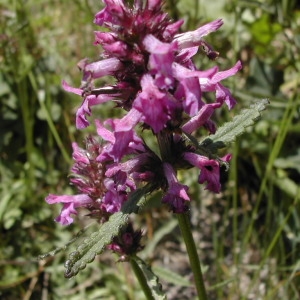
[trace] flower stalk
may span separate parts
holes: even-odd
[[[147,300],[154,300],[154,298],[152,294],[152,292],[147,282],[147,280],[142,270],[138,264],[134,256],[133,256],[131,257],[130,258],[130,263],[133,271],[135,275],[138,280],[141,287]]]
[[[199,257],[197,253],[196,247],[192,234],[191,230],[190,223],[187,213],[183,213],[181,214],[177,214],[177,217],[180,229],[184,240],[189,258],[190,263],[194,276],[194,280],[198,295],[198,299],[201,300],[208,300],[207,295],[204,283]]]

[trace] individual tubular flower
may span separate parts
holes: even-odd
[[[178,81],[178,83],[174,95],[176,99],[180,99],[182,103],[182,107],[185,113],[186,113],[191,117],[195,116],[199,111],[201,107],[205,104],[202,100],[202,91],[199,78],[203,78],[210,76],[216,72],[217,68],[211,68],[210,70],[202,71],[197,71],[191,70],[175,62],[172,66],[173,75]]]
[[[182,126],[183,133],[184,132],[189,134],[195,131],[202,126],[203,126],[207,123],[217,107],[218,108],[222,105],[219,103],[213,103],[211,104],[204,104],[197,114],[197,115],[192,118]],[[212,132],[213,134],[213,131],[209,131]]]
[[[111,157],[114,161],[120,161],[122,157],[128,154],[132,153],[132,151],[140,149],[140,151],[144,149],[143,145],[143,141],[137,135],[133,128],[137,123],[140,117],[140,113],[135,110],[131,110],[124,118],[120,119],[109,119],[104,122],[104,125],[107,125],[111,127],[112,131],[110,131],[103,126],[99,120],[96,120],[97,133],[105,140],[109,142],[108,143],[103,152],[99,155],[98,160],[100,161],[107,158],[107,157]]]
[[[235,99],[234,99],[229,90],[220,83],[223,79],[227,78],[236,74],[242,68],[242,64],[239,60],[233,67],[225,71],[218,72],[214,74],[211,78],[199,78],[200,84],[202,88],[202,91],[208,92],[215,91],[216,93],[216,102],[220,102],[221,104],[226,103],[229,109],[232,109],[236,103]]]
[[[200,169],[200,174],[198,180],[199,183],[202,184],[205,182],[207,183],[206,188],[211,191],[217,193],[219,193],[221,189],[220,178],[220,164],[217,160],[213,159],[210,159],[204,156],[195,153],[187,152],[183,155],[184,159],[190,163],[190,164],[195,166]],[[232,156],[228,155],[223,158],[224,162],[230,161],[231,157]]]
[[[173,108],[176,107],[174,102],[171,100],[171,96],[166,92],[159,90],[155,84],[153,78],[148,73],[141,79],[142,91],[134,101],[134,108],[140,112],[142,116],[142,120],[152,128],[155,133],[161,131],[165,126],[168,120],[171,119]]]
[[[172,63],[173,65],[175,55],[174,55],[178,48],[176,43],[163,43],[156,38],[152,35],[147,35],[143,41],[145,48],[150,54],[149,60],[148,67],[150,74],[153,74],[156,86],[161,89],[166,89],[174,87],[174,82],[175,78],[173,77],[172,70]]]
[[[89,121],[88,121],[86,116],[90,116],[91,114],[91,107],[100,104],[104,103],[110,100],[111,100],[114,95],[109,94],[102,94],[96,95],[93,94],[86,96],[82,104],[76,113],[76,126],[78,129],[82,129],[90,125]],[[74,88],[68,85],[67,82],[63,81],[62,85],[64,89],[65,90],[72,93],[82,96],[86,91],[82,88]],[[115,95],[119,95],[116,91]]]
[[[195,46],[199,46],[203,40],[203,37],[214,31],[218,30],[223,24],[223,22],[220,18],[216,20],[211,22],[193,31],[185,32],[186,33],[176,34],[175,39],[178,43],[179,48],[182,49],[189,48]]]
[[[101,77],[115,74],[117,71],[122,70],[123,64],[116,58],[110,58],[106,59],[90,63],[86,63],[82,66],[83,72],[83,85],[88,83],[95,79],[101,78]]]
[[[60,195],[62,196],[51,194],[46,197],[46,202],[49,204],[53,204],[62,203],[64,204],[62,210],[60,214],[55,220],[57,222],[63,225],[70,225],[74,221],[72,217],[71,218],[71,214],[77,215],[77,211],[76,208],[81,207],[87,207],[92,204],[93,201],[88,195],[84,194],[80,194],[72,196],[73,195]]]
[[[167,203],[170,207],[173,212],[176,213],[182,213],[188,210],[188,206],[187,204],[190,199],[187,193],[188,189],[188,187],[179,183],[177,179],[176,174],[172,166],[168,163],[164,163],[163,166],[164,171],[166,178],[168,182],[168,189],[162,200],[163,203]]]

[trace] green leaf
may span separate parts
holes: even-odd
[[[125,226],[128,222],[130,213],[137,213],[140,208],[145,205],[146,201],[147,201],[143,196],[150,191],[151,187],[146,185],[144,188],[139,189],[134,192],[131,196],[124,204],[120,212],[113,214],[106,223],[103,224],[97,232],[94,232],[86,239],[83,242],[77,249],[77,250],[69,254],[69,259],[65,263],[65,277],[70,278],[74,276],[81,270],[85,268],[87,263],[91,263],[95,258],[96,255],[101,254],[104,250],[106,245],[110,244],[113,238],[118,235],[123,226]]]
[[[223,148],[227,145],[235,141],[238,136],[245,132],[246,128],[254,124],[254,123],[261,115],[261,111],[265,110],[269,103],[268,99],[263,99],[255,104],[250,106],[250,108],[242,110],[240,114],[235,116],[232,121],[226,123],[221,127],[217,130],[215,134],[211,135],[203,141],[198,146],[199,149],[209,154],[216,154],[217,150]]]
[[[287,169],[293,169],[297,170],[298,173],[300,173],[300,151],[297,151],[299,152],[295,155],[283,157],[277,158],[274,162],[274,166],[278,168]]]
[[[272,178],[277,186],[279,188],[288,195],[292,198],[296,198],[299,194],[300,190],[299,184],[298,184],[290,178],[286,176],[285,177],[283,172],[279,172],[282,173],[277,175],[272,176]]]
[[[153,254],[154,251],[160,241],[168,234],[174,230],[177,225],[178,227],[178,223],[176,219],[170,219],[170,220],[158,229],[155,233],[152,239],[151,239],[143,250],[141,254],[144,256],[142,257],[148,257]]]
[[[135,256],[136,257],[131,257],[131,260],[134,260],[139,267],[143,273],[147,282],[147,284],[151,291],[153,299],[158,300],[167,300],[166,296],[162,290],[162,286],[159,281],[159,279],[154,273],[149,265],[139,257]]]
[[[154,272],[161,278],[163,279],[169,283],[171,283],[177,286],[185,287],[189,287],[193,286],[192,282],[180,275],[172,271],[165,268],[159,267],[153,267]]]

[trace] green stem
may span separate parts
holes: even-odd
[[[151,290],[148,285],[146,278],[143,272],[136,261],[134,257],[131,257],[130,260],[131,266],[135,274],[136,278],[137,278],[144,293],[146,297],[146,299],[150,300],[154,300]]]
[[[189,218],[188,218],[187,214],[183,213],[184,214],[177,214],[177,217],[179,225],[187,250],[192,271],[194,275],[195,284],[197,291],[199,300],[207,300],[207,297],[203,279],[200,262],[197,252],[195,244],[191,231]]]

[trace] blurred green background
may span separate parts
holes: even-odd
[[[182,181],[189,185],[194,199],[191,211],[193,230],[206,271],[205,276],[210,299],[300,299],[300,188],[300,8],[297,0],[225,1],[167,0],[165,7],[173,19],[185,18],[184,30],[192,30],[213,19],[222,18],[225,24],[219,31],[208,36],[207,41],[221,53],[217,63],[221,69],[229,68],[240,58],[244,67],[238,75],[225,81],[238,101],[238,105],[230,113],[225,109],[214,118],[219,125],[230,119],[242,109],[262,98],[268,98],[271,104],[261,120],[236,141],[229,151],[233,153],[230,171],[223,175],[224,191],[219,195],[209,195],[195,183],[197,177],[181,173]],[[71,161],[71,142],[76,141],[80,144],[87,132],[93,132],[93,128],[80,132],[74,127],[74,116],[81,99],[62,90],[61,83],[63,79],[74,86],[79,86],[81,77],[76,65],[83,57],[98,58],[100,49],[93,45],[93,31],[100,29],[93,25],[93,15],[103,7],[101,1],[77,0],[52,1],[48,0],[0,0],[0,132],[1,177],[0,190],[0,299],[144,299],[127,263],[115,263],[116,257],[104,254],[73,279],[65,280],[63,263],[69,250],[42,261],[35,259],[38,255],[64,245],[86,224],[82,221],[64,228],[53,222],[61,207],[50,207],[43,199],[50,193],[72,193],[68,178]],[[170,213],[163,208],[156,208],[147,212],[136,221],[146,232],[144,256],[150,255],[151,261],[164,261],[158,272],[162,275],[163,286],[170,299],[192,299],[191,287],[184,281],[163,273],[163,269],[171,269],[172,258],[182,246]],[[196,63],[202,70],[215,64],[200,54]],[[96,109],[102,117],[111,116],[107,105]],[[177,273],[184,277],[190,272],[178,266]],[[169,243],[175,244],[178,250],[168,247]]]

